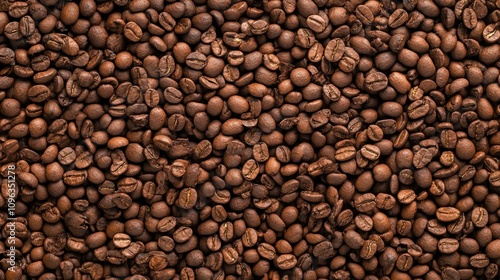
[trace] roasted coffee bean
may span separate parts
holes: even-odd
[[[191,228],[183,226],[181,226],[174,232],[172,236],[174,240],[175,241],[179,243],[183,243],[189,240],[193,234],[193,232]]]
[[[365,25],[369,25],[373,23],[374,17],[373,13],[369,7],[364,5],[361,5],[356,8],[356,17]]]
[[[49,88],[44,85],[35,85],[28,90],[27,95],[28,97],[32,102],[41,103],[47,100],[51,95],[52,94]]]
[[[262,244],[258,245],[257,250],[259,254],[261,257],[272,261],[276,256],[276,249],[271,245],[267,243],[260,243]]]
[[[389,27],[393,28],[397,28],[400,26],[405,24],[408,20],[409,19],[407,10],[401,9],[397,9],[389,16],[388,23]]]
[[[313,30],[315,32],[320,33],[324,31],[326,29],[327,23],[324,18],[319,15],[311,15],[307,18],[306,22],[309,28]]]
[[[366,144],[368,145],[364,145],[360,150],[361,154],[366,158],[369,160],[373,161],[377,160],[380,156],[381,150],[380,152],[380,148],[374,145]]]
[[[188,209],[192,208],[196,204],[198,196],[197,191],[193,188],[185,188],[179,193],[179,197],[177,201],[177,205],[181,208],[184,209]]]
[[[192,68],[198,70],[204,69],[207,64],[207,59],[205,55],[201,53],[197,52],[193,52],[187,56],[185,60],[187,65]]]
[[[277,267],[280,269],[284,270],[293,268],[297,263],[297,260],[295,256],[291,254],[284,254],[279,256],[274,260],[274,261]]]
[[[384,90],[388,85],[388,81],[387,77],[384,73],[380,72],[376,72],[371,74],[366,77],[364,82],[365,84],[365,88],[370,91],[375,92]]]
[[[113,236],[113,244],[118,248],[127,248],[131,243],[131,239],[129,235],[122,233],[118,233]]]
[[[472,210],[471,219],[471,220],[476,227],[481,228],[485,227],[488,223],[488,213],[486,209],[482,207],[476,207]]]
[[[436,214],[437,219],[444,222],[452,222],[456,220],[460,217],[460,212],[458,209],[451,207],[441,207],[437,209]]]
[[[471,256],[469,260],[471,266],[475,268],[483,268],[487,267],[490,261],[486,255],[484,254],[478,254]]]
[[[396,265],[397,268],[402,271],[409,271],[413,265],[413,257],[409,254],[407,253],[403,253],[397,258]]]
[[[323,87],[323,96],[328,100],[332,101],[336,101],[340,99],[341,97],[341,93],[339,89],[335,86],[332,84],[325,84]]]
[[[360,250],[360,257],[364,259],[370,259],[374,256],[377,251],[377,245],[375,241],[370,240],[366,240]]]
[[[129,22],[124,26],[123,33],[124,31],[124,36],[129,40],[133,42],[137,42],[140,41],[143,35],[142,29],[141,28],[137,23],[133,22]]]
[[[459,247],[459,243],[457,239],[451,238],[442,238],[444,239],[440,239],[438,243],[438,248],[441,253],[446,254],[451,254],[457,251]]]
[[[331,62],[336,62],[340,61],[340,60],[344,54],[345,50],[345,46],[344,42],[340,39],[334,39],[330,41],[329,41],[327,45],[325,47],[324,56],[325,54],[325,59]]]
[[[235,248],[229,247],[227,247],[222,250],[222,254],[224,259],[224,262],[228,264],[233,264],[237,262],[239,255]]]
[[[346,146],[348,147],[344,147],[337,150],[335,154],[335,159],[338,161],[347,161],[355,157],[356,151],[355,147],[351,146]]]
[[[245,179],[251,181],[257,178],[257,177],[259,173],[259,167],[258,163],[254,160],[251,159],[244,164],[242,168],[242,174]]]
[[[176,227],[177,222],[175,218],[176,217],[165,217],[159,221],[157,225],[157,229],[161,232],[167,232]]]
[[[366,194],[361,195],[355,199],[354,204],[356,209],[361,212],[368,212],[372,210],[374,208],[376,204],[375,199],[375,195],[370,193],[366,193]]]
[[[78,186],[83,184],[87,179],[87,171],[83,170],[84,171],[70,170],[66,172],[65,172],[63,176],[64,183],[70,186]]]

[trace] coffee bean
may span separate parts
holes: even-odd
[[[124,248],[128,247],[131,243],[131,239],[129,235],[122,233],[118,233],[113,236],[113,244],[118,248]]]
[[[456,133],[450,130],[446,130],[442,132],[440,137],[441,141],[441,142],[445,148],[455,148],[457,141]]]
[[[429,104],[424,100],[416,100],[416,101],[410,104],[408,108],[408,117],[411,119],[417,119],[422,117],[426,115],[430,109]]]
[[[471,220],[476,227],[480,228],[485,227],[488,223],[488,213],[486,209],[482,207],[477,207],[472,210],[471,219]]]
[[[370,259],[374,256],[377,251],[377,245],[374,241],[370,240],[365,240],[367,241],[364,241],[363,245],[360,250],[360,257],[364,259]]]
[[[253,156],[257,162],[265,162],[269,158],[269,154],[268,147],[266,143],[257,143],[257,144],[253,146]]]
[[[356,66],[358,65],[360,58],[359,54],[353,49],[349,47],[346,47],[342,57],[339,62],[339,68],[344,72],[349,73],[353,72]]]
[[[380,157],[380,148],[374,145],[366,144],[360,150],[361,154],[366,158],[369,160],[375,161],[376,160]]]
[[[408,13],[406,10],[402,9],[396,9],[389,17],[388,23],[389,27],[393,28],[397,28],[407,22],[409,17],[408,18]]]
[[[310,28],[315,32],[320,33],[324,31],[327,25],[327,23],[324,19],[324,18],[318,15],[311,15],[307,18],[306,22],[309,28]]]
[[[441,207],[437,209],[436,214],[437,219],[443,222],[452,222],[456,220],[460,217],[460,212],[458,209],[451,207]]]
[[[374,19],[374,17],[373,13],[368,6],[362,5],[361,5],[356,8],[356,17],[365,25],[371,25]]]
[[[325,54],[325,59],[331,62],[336,62],[340,61],[340,60],[344,54],[346,48],[344,43],[342,40],[338,39],[331,39],[325,47],[324,56]]]
[[[81,171],[74,170],[70,170],[66,172],[65,172],[63,176],[63,179],[64,183],[70,186],[78,186],[83,184],[87,179],[87,173],[85,170]]]
[[[487,267],[490,261],[489,261],[488,257],[484,254],[477,254],[472,256],[471,256],[469,260],[472,267],[477,268],[482,268]]]
[[[357,197],[354,201],[355,208],[359,211],[362,212],[368,212],[372,210],[375,206],[376,205],[375,200],[375,195],[370,193],[366,193]]]
[[[37,103],[41,103],[47,100],[51,95],[52,94],[49,88],[43,85],[35,85],[28,90],[27,95],[30,100]]]
[[[399,191],[397,197],[399,202],[403,204],[409,204],[414,201],[417,197],[417,196],[413,190],[407,189],[405,190],[403,190]]]
[[[442,238],[444,239],[440,239],[438,243],[438,248],[441,253],[446,254],[451,254],[457,251],[459,247],[459,241],[453,238]]]
[[[185,209],[189,209],[193,207],[196,203],[198,196],[196,190],[192,188],[185,188],[179,193],[179,197],[177,201],[177,204],[180,208]]]
[[[447,228],[448,232],[452,233],[453,234],[460,232],[464,229],[466,223],[464,215],[462,214],[456,221],[448,225]]]
[[[258,246],[257,250],[260,256],[268,260],[274,260],[274,259],[276,256],[276,249],[271,245],[267,243],[262,243]]]
[[[226,248],[222,250],[222,254],[224,259],[224,262],[228,264],[235,264],[238,258],[238,253],[234,248],[230,247],[226,247]]]
[[[193,52],[186,57],[186,64],[190,67],[194,69],[199,70],[203,69],[207,64],[207,59],[205,55],[201,53],[197,52]]]
[[[335,154],[335,159],[339,161],[347,161],[355,157],[356,150],[355,147],[351,146],[346,146],[348,147],[344,147],[337,150]]]
[[[191,228],[183,226],[181,226],[174,232],[172,236],[175,242],[182,243],[183,243],[189,240],[193,234],[193,232]]]
[[[372,92],[381,91],[385,89],[388,85],[388,81],[387,77],[384,73],[380,72],[376,72],[366,76],[364,83],[365,83],[365,88]]]
[[[140,41],[143,35],[143,33],[141,28],[137,23],[130,21],[132,22],[128,22],[124,27],[124,36],[129,40],[133,42],[137,42]]]
[[[473,29],[476,27],[477,23],[477,16],[473,9],[469,8],[465,8],[467,9],[464,9],[462,16],[465,27],[469,29]]]
[[[280,269],[284,270],[293,268],[297,263],[297,260],[295,256],[291,254],[284,254],[279,256],[274,260],[274,261],[277,267]]]
[[[243,165],[242,170],[242,174],[245,179],[251,181],[257,178],[257,177],[259,173],[259,167],[258,163],[254,160],[249,160]]]
[[[313,247],[313,256],[314,256],[321,260],[328,259],[334,256],[334,250],[333,245],[330,241],[326,241],[326,240],[322,242]]]

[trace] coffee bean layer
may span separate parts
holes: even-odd
[[[490,0],[112,0],[0,0],[0,230],[0,280],[72,280],[223,279],[316,280],[497,279],[500,260],[500,1]]]

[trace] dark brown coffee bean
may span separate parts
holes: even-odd
[[[369,160],[373,161],[377,160],[380,156],[381,153],[380,148],[374,145],[366,144],[360,150],[361,154],[366,158]]]
[[[402,9],[396,9],[389,17],[388,23],[389,27],[393,28],[397,28],[400,26],[404,25],[408,20],[408,13],[406,10]]]
[[[464,228],[466,223],[464,215],[462,214],[456,221],[448,225],[447,229],[449,233],[455,234],[462,231]]]
[[[346,73],[350,73],[354,71],[355,68],[358,64],[360,60],[360,57],[358,53],[353,49],[349,47],[346,47],[342,57],[339,62],[339,67],[342,71]]]
[[[446,254],[451,254],[457,251],[459,247],[459,241],[453,238],[442,238],[444,239],[440,239],[438,243],[438,248],[441,253]]]
[[[313,30],[315,32],[320,33],[324,31],[326,29],[327,23],[324,18],[319,15],[311,15],[307,18],[306,22],[309,28]]]
[[[174,240],[175,241],[179,243],[183,243],[189,240],[193,234],[193,232],[191,228],[183,226],[181,226],[175,231],[174,232],[172,236]]]
[[[465,8],[463,12],[462,17],[465,27],[469,29],[474,29],[476,26],[478,21],[477,16],[473,9],[471,8]]]
[[[71,148],[69,147],[67,147],[58,152],[58,159],[60,163],[64,165],[68,165],[72,163],[76,160],[76,155],[75,151]]]
[[[161,232],[167,232],[174,228],[176,228],[175,227],[177,223],[176,219],[173,217],[165,217],[158,222],[157,229]]]
[[[430,106],[426,100],[417,100],[409,105],[408,110],[408,117],[411,119],[416,119],[420,118],[424,116],[429,112],[430,108]]]
[[[370,193],[366,193],[357,197],[354,201],[355,208],[359,211],[362,212],[368,212],[372,210],[375,206],[376,204],[375,199],[375,195]]]
[[[113,236],[113,244],[118,248],[124,248],[128,247],[131,243],[131,239],[130,236],[124,233],[118,233]]]
[[[374,17],[373,13],[369,7],[365,5],[361,5],[356,8],[356,17],[365,25],[371,25],[374,19]]]
[[[329,241],[324,240],[315,246],[314,245],[313,252],[313,256],[317,257],[318,259],[323,260],[332,258],[334,255],[334,251],[333,244]]]
[[[486,209],[482,207],[476,207],[472,210],[471,219],[471,220],[476,227],[480,228],[485,227],[488,223],[488,213]]]
[[[403,254],[402,254],[397,258],[396,265],[397,268],[402,271],[409,271],[413,265],[413,258],[410,254],[406,253],[405,253]]]
[[[338,161],[347,161],[355,157],[356,151],[355,147],[351,146],[346,146],[348,147],[344,147],[337,150],[335,154],[335,159]]]
[[[227,247],[222,250],[222,254],[224,259],[224,262],[228,264],[235,264],[238,259],[238,253],[234,248],[230,247]]]
[[[458,209],[451,207],[441,207],[437,209],[436,214],[437,219],[443,222],[452,222],[456,220],[460,217],[460,212]]]
[[[293,268],[297,263],[297,260],[295,256],[291,254],[284,254],[279,256],[274,260],[274,261],[277,267],[280,269],[284,270]]]
[[[124,27],[124,36],[129,40],[133,42],[137,42],[140,41],[143,35],[143,33],[141,28],[137,23],[130,21],[132,22],[128,22]]]
[[[199,70],[204,69],[207,64],[207,59],[205,55],[201,53],[197,52],[193,52],[186,57],[186,64],[190,67],[194,69]]]
[[[198,194],[194,188],[185,188],[179,193],[179,197],[177,201],[177,204],[180,208],[185,209],[189,209],[193,207],[196,203],[198,198]]]
[[[47,100],[51,95],[52,94],[49,88],[43,85],[36,85],[32,87],[31,87],[27,93],[29,99],[34,102],[39,103],[41,103]]]
[[[469,261],[472,267],[477,268],[483,268],[487,267],[490,261],[486,255],[484,254],[477,254],[470,257]]]
[[[258,239],[257,232],[252,228],[247,228],[245,231],[245,232],[242,237],[242,240],[243,246],[248,247],[252,247],[257,244]]]
[[[267,161],[269,157],[269,153],[267,144],[260,142],[262,143],[257,143],[257,144],[253,146],[253,155],[254,159],[258,162],[263,162]]]
[[[345,45],[343,41],[339,39],[332,39],[325,47],[325,52],[324,50],[325,59],[326,59],[331,62],[336,62],[340,61],[340,60],[344,54],[345,50]]]
[[[276,249],[271,245],[267,243],[262,243],[258,245],[257,250],[260,256],[268,260],[274,260],[274,259],[276,256]]]
[[[242,170],[242,174],[245,179],[251,181],[257,178],[257,177],[259,173],[259,167],[258,163],[254,160],[249,160],[243,165]]]
[[[377,245],[375,241],[370,240],[366,240],[363,244],[362,248],[360,250],[360,257],[364,259],[370,259],[374,256],[377,251]]]
[[[364,83],[365,83],[365,88],[370,91],[374,92],[378,91],[382,91],[384,89],[388,86],[388,80],[386,75],[380,72],[376,72],[366,76]]]
[[[87,171],[83,170],[84,171],[71,170],[66,172],[65,172],[63,177],[64,183],[70,186],[78,186],[83,184],[87,179]]]

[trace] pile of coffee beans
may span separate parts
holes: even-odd
[[[43,280],[248,279],[300,279],[435,280],[499,279],[500,255],[500,0],[125,0],[0,0],[0,241],[0,280],[39,279]]]

